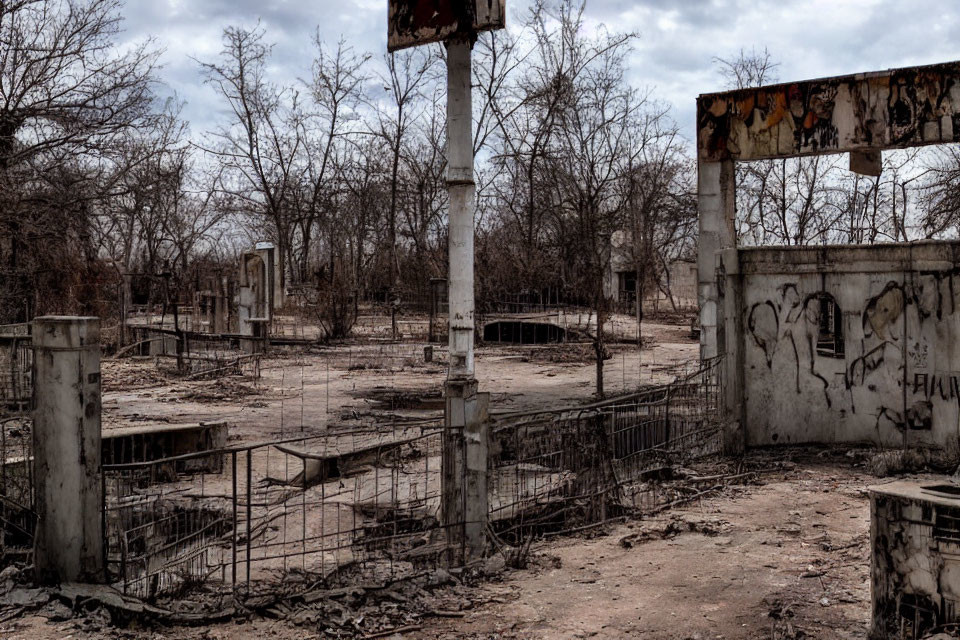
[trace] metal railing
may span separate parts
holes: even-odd
[[[579,408],[500,417],[492,432],[491,455],[489,460],[490,522],[495,532],[512,539],[601,522],[617,515],[656,508],[664,502],[655,482],[647,482],[666,466],[721,452],[722,445],[720,360],[705,361],[702,368],[667,385]]]
[[[111,582],[123,592],[146,599],[173,596],[200,584],[215,592],[245,598],[269,591],[397,579],[458,562],[461,523],[441,523],[443,427],[438,420],[382,427],[374,426],[325,433],[141,461],[101,465],[106,565]],[[495,535],[512,541],[589,526],[614,518],[661,508],[673,499],[659,481],[669,466],[719,452],[722,444],[720,360],[712,360],[670,384],[584,406],[496,417],[492,425],[488,463],[488,524]],[[5,557],[29,555],[35,523],[29,418],[5,419],[0,441],[4,456],[0,471]]]
[[[441,487],[441,433],[436,423],[426,426],[346,432],[253,445],[143,463],[103,466],[107,567],[113,583],[124,592],[144,598],[168,595],[200,581],[244,597],[276,584],[289,574],[309,575],[311,584],[337,584],[364,579],[402,578],[425,568],[447,563],[447,536],[439,518]],[[222,471],[177,474],[178,461],[218,455],[222,460]],[[190,468],[217,468],[208,464]]]
[[[0,567],[15,561],[27,564],[32,552],[34,531],[36,523],[32,444],[32,421],[26,413],[0,415]]]

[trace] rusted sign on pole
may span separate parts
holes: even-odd
[[[475,191],[472,122],[471,50],[478,31],[504,28],[504,0],[389,0],[388,47],[389,51],[436,42],[444,42],[447,50],[447,182],[449,196],[448,341],[448,378],[445,390],[445,428],[443,434],[441,520],[447,532],[450,549],[454,552],[452,563],[460,564],[483,553],[486,537],[487,499],[487,394],[478,394],[474,371],[474,238]]]
[[[480,31],[502,29],[505,25],[505,0],[391,0],[389,4],[388,25],[388,51],[392,52],[404,48],[436,42],[442,42],[458,33],[475,33]]]

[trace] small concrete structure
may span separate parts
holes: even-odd
[[[219,450],[227,446],[228,424],[222,421],[182,424],[141,424],[104,429],[102,433],[102,460],[105,465],[123,464],[147,462],[209,451],[214,452],[209,456],[192,457],[173,462],[171,474],[196,472],[219,473],[223,465],[223,455]]]
[[[274,309],[282,305],[282,296],[278,295],[279,285],[279,272],[276,262],[276,253],[272,244],[258,242],[256,250],[243,254],[240,271],[238,293],[238,333],[251,339],[241,339],[241,348],[248,353],[254,353],[261,350],[269,334]]]
[[[33,325],[36,375],[34,393],[35,406],[33,444],[35,462],[37,526],[35,536],[35,564],[38,581],[42,583],[75,582],[100,582],[104,581],[102,514],[100,406],[100,363],[99,318],[44,316],[35,319]]]
[[[947,482],[900,481],[870,488],[871,510],[871,579],[872,613],[870,638],[878,640],[928,637],[926,633],[942,625],[960,622],[960,486]]]
[[[210,333],[221,334],[229,332],[231,314],[230,303],[231,297],[230,293],[233,283],[228,277],[211,277],[207,283],[207,287],[195,294],[194,308],[203,314],[195,329]]]
[[[634,233],[628,228],[622,228],[611,234],[609,241],[609,259],[604,270],[603,281],[603,293],[610,300],[619,306],[620,310],[632,313],[627,308],[636,304],[637,286],[637,247]],[[651,270],[647,272],[643,288],[644,302],[648,304],[658,304],[662,301],[670,305],[670,297],[678,308],[693,309],[697,302],[697,268],[696,261],[690,258],[678,257],[662,265],[663,271],[655,274]],[[667,290],[661,291],[661,283]]]
[[[807,81],[699,96],[697,114],[699,241],[698,270],[702,359],[723,355],[725,450],[734,454],[747,445],[780,442],[843,442],[870,440],[884,444],[945,443],[956,438],[958,388],[953,379],[960,370],[960,353],[955,350],[954,279],[960,265],[956,243],[940,244],[784,249],[737,249],[735,162],[850,152],[852,168],[874,175],[882,150],[960,141],[960,61],[943,64]]]

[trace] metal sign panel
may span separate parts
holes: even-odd
[[[389,0],[388,25],[388,51],[392,52],[404,48],[443,41],[459,31],[462,23],[472,18],[472,30],[477,31],[501,29],[505,27],[505,0]]]

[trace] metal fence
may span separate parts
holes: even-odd
[[[0,565],[5,566],[11,562],[28,563],[32,552],[33,536],[36,522],[32,448],[32,421],[27,414],[0,415],[0,527]]]
[[[215,334],[207,334],[185,331],[177,332],[173,330],[147,326],[132,326],[131,331],[135,339],[134,343],[125,348],[126,352],[134,352],[138,355],[155,357],[159,363],[165,360],[168,364],[167,369],[171,371],[175,368],[180,374],[192,377],[221,376],[229,374],[259,376],[260,354],[247,354],[240,349],[237,340]]]
[[[437,420],[288,437],[282,440],[102,466],[106,566],[112,583],[123,592],[147,599],[175,596],[201,584],[213,593],[248,598],[263,594],[398,579],[457,562],[460,554],[450,540],[460,540],[461,523],[441,523],[443,427]],[[671,498],[659,480],[670,465],[719,452],[721,444],[719,360],[713,360],[673,383],[589,406],[496,417],[492,425],[488,466],[488,520],[492,533],[513,543],[540,534],[557,533],[663,507]],[[24,416],[3,420],[0,442],[4,455],[0,471],[5,559],[29,553],[34,525],[29,419]]]
[[[29,323],[23,323],[12,325],[0,325],[0,406],[20,408],[29,404],[32,394],[32,365],[33,361],[32,340]]]
[[[655,480],[669,465],[721,452],[722,445],[720,363],[717,359],[704,363],[703,367],[671,384],[584,407],[501,417],[492,430],[491,455],[489,459],[490,523],[498,534],[513,541],[537,533],[557,531],[604,521],[612,517],[658,508],[666,499]]]
[[[222,450],[143,463],[103,466],[107,567],[113,583],[124,592],[144,598],[169,595],[200,582],[237,595],[248,596],[306,581],[314,587],[368,580],[398,579],[449,561],[446,531],[439,520],[441,487],[441,433],[436,423],[424,426],[347,432]],[[185,460],[196,461],[194,473],[176,471]],[[219,457],[220,467],[211,463],[211,457]]]

